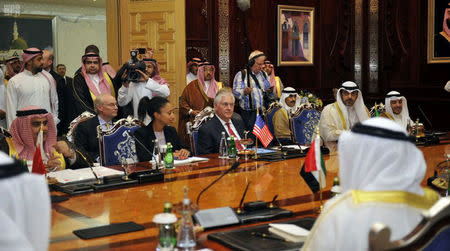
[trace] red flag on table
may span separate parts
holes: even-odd
[[[300,174],[313,192],[314,193],[320,190],[319,183],[323,189],[326,185],[326,170],[322,154],[320,150],[320,139],[318,136],[313,142],[310,147],[306,156],[304,164],[301,170]],[[321,170],[321,172],[318,171]],[[319,181],[320,178],[320,183]]]
[[[41,174],[46,174],[46,170],[42,159],[41,153],[40,146],[37,146],[35,152],[33,156],[32,173]]]
[[[261,116],[258,113],[253,130],[253,134],[258,137],[260,141],[261,141],[265,148],[267,148],[267,145],[269,145],[273,138],[273,136],[269,130],[267,126]]]

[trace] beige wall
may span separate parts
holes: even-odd
[[[186,66],[185,49],[185,0],[142,0],[138,1],[132,0],[107,0],[106,5],[107,15],[108,57],[110,62],[114,67],[119,66],[129,59],[129,50],[132,48],[152,48],[154,51],[154,57],[158,62],[161,76],[169,82],[171,94],[169,98],[174,107],[178,107],[178,100],[185,85]],[[176,110],[176,117],[178,121],[178,110]]]
[[[39,48],[42,49],[49,49],[55,52],[55,59],[54,66],[59,63],[65,64],[67,68],[67,75],[72,76],[81,64],[81,57],[84,53],[85,47],[90,44],[96,44],[99,48],[104,61],[108,60],[107,58],[106,25],[105,7],[100,3],[94,6],[87,1],[78,2],[72,1],[58,1],[50,0],[46,2],[42,1],[20,0],[21,1],[0,0],[0,7],[8,5],[13,5],[19,12],[20,16],[24,17],[41,18],[52,20],[53,40],[53,48]],[[20,56],[23,53],[19,52]]]

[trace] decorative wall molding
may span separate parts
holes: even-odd
[[[220,72],[219,77],[219,81],[223,82],[225,85],[229,85],[230,67],[229,65],[230,61],[230,47],[229,40],[230,36],[229,31],[229,0],[219,0],[219,12],[218,10],[219,16],[218,34],[219,42],[219,68]]]

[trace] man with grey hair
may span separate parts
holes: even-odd
[[[240,115],[234,113],[234,108],[235,98],[230,88],[222,88],[217,93],[214,100],[214,106],[215,116],[205,124],[200,127],[198,137],[198,154],[218,153],[219,149],[222,132],[226,133],[227,137],[233,136],[236,140],[236,144],[237,150],[242,150],[243,146],[238,141],[244,138],[245,125]]]
[[[112,95],[108,94],[101,94],[95,98],[94,104],[94,108],[97,115],[88,120],[81,123],[76,127],[74,135],[74,141],[75,145],[81,149],[89,155],[90,159],[98,161],[99,153],[99,146],[97,136],[97,126],[101,126],[104,131],[109,130],[113,125],[113,119],[117,116],[118,108],[117,101]]]

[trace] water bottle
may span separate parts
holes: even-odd
[[[331,192],[330,194],[330,198],[331,198],[341,193],[342,192],[342,188],[340,186],[339,178],[337,177],[335,177],[333,181],[333,185],[330,192]]]
[[[159,225],[159,235],[158,237],[159,241],[156,250],[159,251],[172,251],[176,244],[176,239],[175,228],[174,224],[177,219],[175,215],[171,213],[171,203],[167,202],[164,205],[164,213],[161,213],[154,216],[153,222]]]
[[[182,207],[182,217],[180,220],[180,227],[177,238],[177,247],[181,250],[193,250],[196,245],[196,241],[194,231],[192,219],[191,214],[190,204],[190,200],[185,193],[185,197],[183,200]]]
[[[236,158],[237,154],[236,146],[234,137],[232,136],[230,136],[229,144],[228,157],[231,159]]]
[[[164,159],[164,165],[166,169],[172,169],[174,166],[174,158],[173,153],[172,146],[170,142],[168,142],[167,145],[166,153]]]
[[[153,139],[155,140],[152,140],[154,144],[153,153],[152,153],[155,160],[156,161],[155,166],[159,167],[161,164],[161,156],[159,144],[158,139]]]
[[[219,154],[219,158],[227,158],[228,156],[228,146],[225,132],[223,131],[222,130],[222,134],[220,142]]]

